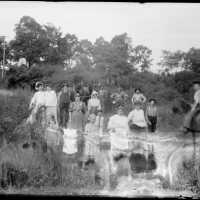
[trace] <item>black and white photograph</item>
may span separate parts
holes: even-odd
[[[200,4],[194,3],[154,3],[120,2],[87,2],[1,1],[0,6],[0,188],[0,195],[57,196],[121,197],[125,198],[148,197],[157,197],[161,198],[170,197],[189,197],[196,198],[200,197],[200,23]]]

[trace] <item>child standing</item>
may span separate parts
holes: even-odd
[[[156,103],[156,100],[154,99],[150,99],[146,109],[146,115],[148,126],[148,128],[149,132],[153,132],[152,133],[156,131],[157,121],[158,115],[158,111]]]

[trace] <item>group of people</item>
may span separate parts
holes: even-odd
[[[42,108],[45,109],[46,116],[46,120],[45,120],[47,124],[53,123],[58,126],[64,128],[69,128],[76,129],[83,132],[85,129],[87,122],[93,117],[89,116],[92,114],[96,116],[102,116],[104,112],[104,88],[102,87],[98,92],[94,90],[93,91],[87,86],[83,87],[77,91],[74,87],[71,87],[65,83],[58,94],[52,89],[52,85],[49,83],[44,84],[41,82],[37,82],[35,87],[36,91],[31,100],[30,105],[31,114],[27,121],[32,122],[36,121],[37,111]],[[138,87],[135,91],[131,99],[133,109],[128,116],[129,124],[131,128],[144,128],[148,127],[150,132],[155,132],[156,130],[157,119],[158,113],[155,99],[149,99],[149,103],[146,103],[147,99]],[[112,103],[115,107],[124,106],[128,101],[128,95],[120,88],[118,92],[111,94]],[[101,124],[101,133],[103,128]]]
[[[148,99],[146,97],[139,88],[135,89],[133,96],[130,100],[132,104],[132,109],[127,116],[125,113],[124,108],[128,98],[128,95],[120,89],[118,92],[111,96],[112,102],[116,107],[115,114],[111,115],[107,121],[105,120],[104,111],[102,110],[104,99],[104,89],[102,88],[98,91],[95,90],[91,91],[87,86],[78,91],[66,84],[62,88],[58,94],[52,89],[51,84],[44,84],[39,81],[36,85],[36,91],[31,100],[30,105],[31,114],[27,121],[32,123],[36,120],[37,112],[42,108],[44,108],[46,117],[46,124],[50,126],[54,126],[71,129],[75,129],[83,135],[84,139],[84,148],[81,150],[83,154],[83,163],[87,164],[90,160],[96,161],[101,163],[100,144],[101,139],[108,133],[110,142],[110,150],[112,158],[111,161],[112,168],[114,171],[114,161],[117,156],[129,149],[129,138],[128,136],[134,132],[148,132],[156,132],[158,113],[157,100],[152,98]],[[194,116],[200,109],[200,82],[195,82],[194,85],[195,92],[194,99],[194,103],[190,112],[187,116],[184,125],[184,130],[185,132],[189,131],[191,122]]]
[[[104,88],[102,88],[98,91],[95,90],[91,91],[87,85],[77,91],[74,87],[70,87],[68,84],[64,84],[62,88],[58,94],[52,89],[52,85],[49,83],[43,84],[41,81],[36,84],[36,91],[31,100],[30,105],[31,114],[27,121],[32,123],[37,120],[36,118],[38,110],[44,107],[46,119],[45,119],[47,126],[52,126],[71,129],[75,129],[79,132],[83,133],[85,139],[84,154],[86,160],[91,159],[98,155],[98,146],[100,139],[104,134],[106,128],[110,134],[113,135],[114,140],[121,140],[117,144],[123,143],[123,136],[126,140],[127,130],[140,130],[145,131],[148,127],[150,132],[155,132],[156,128],[158,112],[155,99],[150,99],[147,104],[147,99],[140,89],[136,89],[131,99],[133,110],[126,116],[124,113],[124,107],[129,96],[121,89],[115,95],[111,95],[112,101],[116,106],[117,110],[117,113],[110,117],[107,124],[105,120],[104,113],[102,109],[104,100]],[[122,146],[122,149],[126,147],[125,142]]]
[[[148,127],[148,131],[151,132],[155,132],[157,123],[158,113],[157,103],[156,99],[150,98],[147,103],[147,99],[143,93],[142,93],[140,88],[136,88],[131,99],[132,107],[132,111],[129,113],[128,118],[130,128],[141,129]],[[128,95],[121,89],[119,89],[117,93],[112,94],[111,96],[113,99],[112,103],[116,106],[114,107],[122,106],[124,107],[128,102]]]

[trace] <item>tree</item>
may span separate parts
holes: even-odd
[[[194,71],[192,72],[200,73],[200,49],[192,48],[191,48],[186,54],[185,58],[186,66],[185,68]]]
[[[124,34],[114,36],[112,40],[111,39],[111,44],[113,52],[113,56],[115,56],[114,58],[117,62],[121,62],[121,61],[125,62],[129,62],[131,54],[132,48],[131,40],[128,36],[127,33],[122,33]]]
[[[111,81],[115,84],[120,84],[123,77],[121,76],[126,76],[131,75],[132,71],[132,67],[130,63],[131,51],[132,49],[131,40],[127,35],[126,33],[123,34],[114,36],[111,41],[112,42],[105,41],[103,37],[101,37],[96,40],[94,44],[93,53],[94,65],[96,70],[101,74],[103,78],[107,80],[106,82],[110,85]]]
[[[72,59],[75,63],[75,67],[81,68],[85,70],[90,70],[91,67],[92,69],[93,63],[93,53],[92,55],[93,49],[93,45],[89,40],[85,39],[80,41],[78,46],[77,49],[77,50],[73,56]]]
[[[173,52],[165,50],[163,50],[162,55],[163,53],[161,60],[158,64],[160,66],[161,66],[163,72],[168,73],[178,70],[183,70],[187,68],[186,65],[185,59],[186,53],[182,51],[178,50],[180,51]]]
[[[45,38],[46,42],[48,45],[45,52],[43,54],[43,58],[46,63],[56,64],[61,63],[62,63],[62,61],[60,57],[59,46],[59,42],[62,38],[61,39],[62,33],[60,30],[60,28],[56,28],[53,24],[48,23],[47,25],[44,25],[45,34],[46,34]]]
[[[148,70],[151,65],[152,60],[151,58],[152,52],[153,51],[148,48],[148,47],[141,45],[137,45],[139,46],[134,47],[132,51],[131,63],[132,62],[134,66],[134,68],[138,69],[142,71],[144,71]]]
[[[72,58],[73,56],[76,52],[79,46],[79,42],[77,37],[73,34],[66,34],[64,37],[59,40],[58,44],[58,48],[60,56],[60,58],[63,62],[68,68],[71,66],[72,62]]]
[[[94,44],[93,53],[93,57],[95,65],[97,65],[101,63],[102,64],[105,66],[112,62],[111,60],[111,56],[110,55],[112,54],[111,49],[111,47],[108,41],[105,41],[103,37],[98,37],[100,38],[97,38]]]
[[[43,52],[45,52],[46,49],[48,45],[47,43],[45,31],[40,24],[39,24],[32,18],[28,16],[25,16],[20,19],[20,21],[16,26],[15,30],[16,34],[15,39],[10,42],[10,47],[11,45],[13,56],[14,54],[14,59],[17,60],[22,57],[26,58],[26,59],[30,67],[33,63],[37,63],[39,62]]]
[[[112,51],[110,43],[103,38],[104,37],[100,37],[98,38],[97,38],[93,46],[92,56],[93,58],[93,65],[95,69],[98,73],[100,77],[103,77],[108,80],[109,78],[110,80],[110,72],[107,72],[110,70],[112,62]]]

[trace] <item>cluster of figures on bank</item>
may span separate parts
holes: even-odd
[[[105,105],[104,107],[105,100],[103,95],[103,87],[98,91],[94,90],[90,92],[87,87],[83,88],[83,92],[74,90],[74,89],[66,84],[64,84],[60,92],[56,93],[52,88],[50,83],[44,84],[41,82],[37,82],[36,87],[36,91],[31,100],[30,105],[31,114],[27,120],[27,122],[32,123],[37,121],[37,113],[42,109],[46,119],[42,121],[45,127],[75,130],[79,133],[84,136],[85,141],[84,150],[86,157],[92,157],[97,155],[97,148],[101,137],[108,133],[113,136],[113,144],[117,144],[119,148],[127,148],[127,134],[128,130],[145,131],[149,130],[149,132],[155,132],[156,128],[158,111],[155,99],[150,99],[147,104],[147,99],[142,93],[140,89],[136,89],[131,99],[133,107],[132,111],[127,116],[125,115],[124,106],[127,102],[128,96],[125,92],[120,89],[118,92],[111,94],[111,101],[115,106],[115,114],[111,115],[108,120],[105,114]]]
[[[36,91],[31,100],[30,105],[31,114],[27,120],[28,123],[33,123],[38,120],[37,117],[37,113],[41,110],[45,111],[45,118],[44,122],[46,127],[57,128],[61,127],[64,130],[69,130],[68,133],[74,129],[80,135],[84,142],[78,147],[77,151],[81,152],[83,160],[85,164],[92,160],[95,162],[99,163],[101,169],[105,168],[104,163],[105,157],[110,161],[112,170],[115,171],[115,161],[120,158],[121,155],[127,156],[130,149],[130,143],[129,136],[133,133],[147,133],[147,129],[151,132],[155,132],[156,128],[158,113],[157,103],[155,99],[147,99],[140,89],[136,89],[130,101],[132,102],[132,109],[127,116],[125,113],[124,106],[127,102],[128,96],[124,91],[119,90],[119,92],[111,95],[112,103],[116,105],[115,113],[112,113],[108,119],[105,115],[105,105],[104,107],[105,100],[101,94],[103,90],[98,91],[94,90],[90,92],[84,87],[84,92],[76,91],[66,85],[65,84],[58,94],[52,89],[51,84],[44,84],[40,82],[36,84]],[[196,112],[199,112],[200,92],[200,83],[194,83],[195,94],[194,99],[195,102],[184,124],[187,132],[192,119]],[[101,149],[102,139],[108,136],[109,140],[109,146],[110,157],[102,153]],[[151,148],[144,146],[145,152],[154,151]],[[70,140],[67,140],[66,144],[70,144]],[[74,152],[76,151],[71,151],[70,154]]]
[[[27,121],[33,123],[36,119],[36,115],[39,109],[44,109],[45,111],[46,118],[45,122],[49,125],[53,124],[58,127],[75,129],[81,131],[85,131],[86,126],[88,121],[93,120],[93,114],[95,117],[95,123],[100,129],[102,133],[105,122],[104,124],[104,119],[106,99],[104,94],[106,93],[103,87],[99,89],[99,91],[89,89],[89,87],[85,86],[77,91],[72,87],[65,83],[62,88],[58,94],[52,88],[50,83],[45,84],[45,85],[41,82],[37,82],[35,87],[36,91],[31,100],[29,108],[31,110],[31,114]],[[155,132],[157,123],[158,112],[157,103],[155,99],[149,99],[147,104],[147,99],[138,87],[135,91],[131,99],[133,110],[129,113],[128,118],[130,127],[141,129],[148,127],[149,132]],[[116,109],[120,106],[124,107],[128,102],[129,99],[127,94],[120,88],[117,92],[110,94],[111,106],[115,106]]]

